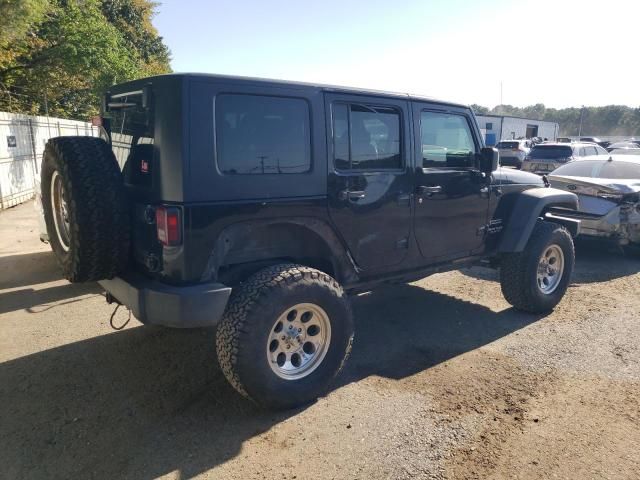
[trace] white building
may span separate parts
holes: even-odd
[[[498,115],[476,115],[479,127],[484,137],[487,146],[492,146],[496,144],[501,140],[538,137],[552,141],[557,139],[559,132],[559,125],[555,122],[528,119],[519,117],[504,116]]]

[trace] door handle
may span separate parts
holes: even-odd
[[[433,195],[442,192],[442,186],[418,186],[417,189],[417,194],[420,195],[432,196]]]
[[[365,198],[366,194],[365,191],[360,191],[344,190],[339,193],[339,198],[342,200],[356,200],[360,199]]]

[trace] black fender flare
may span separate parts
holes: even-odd
[[[533,188],[519,193],[500,241],[498,248],[499,253],[520,252],[524,250],[537,221],[546,217],[551,221],[561,224],[567,228],[574,237],[579,233],[579,220],[563,217],[556,207],[573,210],[578,209],[578,197],[573,193],[551,188]],[[553,213],[547,213],[550,209],[554,209]]]
[[[222,230],[218,237],[203,276],[209,277],[221,266],[231,261],[240,263],[288,257],[293,254],[293,260],[298,255],[322,258],[331,264],[336,279],[342,283],[352,283],[358,279],[358,268],[350,254],[328,222],[316,217],[291,217],[242,221],[231,224]]]

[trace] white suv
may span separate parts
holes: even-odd
[[[523,139],[519,139],[517,140],[501,140],[496,146],[500,154],[500,164],[504,166],[513,166],[520,169],[526,156],[528,155],[533,145],[531,140]]]

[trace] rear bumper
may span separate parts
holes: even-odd
[[[504,166],[521,166],[523,162],[523,159],[513,156],[506,156],[502,157],[501,155],[500,160],[500,164]]]
[[[128,273],[110,280],[103,280],[98,283],[119,302],[129,308],[137,319],[146,324],[152,324],[178,328],[190,328],[216,325],[222,317],[231,293],[231,288],[217,283],[211,283],[179,287],[165,284],[134,273]]]

